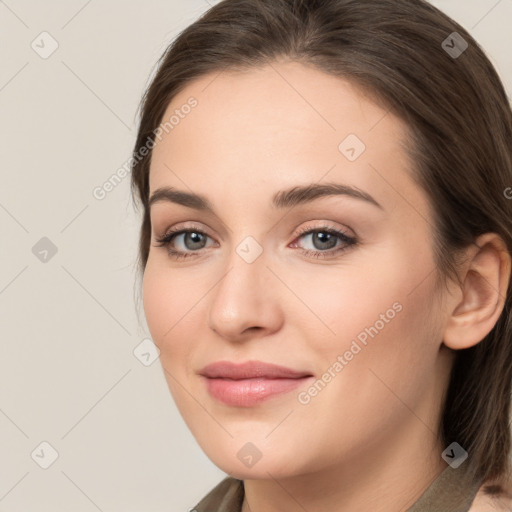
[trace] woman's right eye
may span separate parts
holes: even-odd
[[[209,236],[204,232],[198,229],[181,229],[168,231],[163,237],[157,239],[158,247],[166,247],[170,256],[176,259],[186,258],[191,256],[195,256],[197,252],[205,247],[204,243]],[[176,249],[175,247],[176,241],[184,247],[184,249]]]

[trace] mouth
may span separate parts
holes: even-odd
[[[242,407],[251,407],[278,395],[288,393],[300,386],[313,379],[313,375],[309,372],[299,371],[286,367],[258,361],[250,361],[239,365],[226,361],[222,361],[206,366],[200,373],[210,395],[215,399],[227,405]]]

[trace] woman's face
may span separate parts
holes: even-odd
[[[431,210],[425,194],[409,177],[412,166],[400,144],[407,137],[403,123],[347,82],[297,63],[283,61],[241,73],[225,72],[205,76],[182,91],[170,104],[162,122],[175,116],[154,147],[150,173],[150,196],[163,187],[205,198],[212,211],[193,201],[173,201],[161,193],[151,206],[152,239],[143,285],[145,315],[171,392],[183,418],[205,453],[222,470],[239,478],[276,478],[309,473],[345,462],[354,472],[360,463],[388,458],[419,457],[432,451],[442,393],[447,384],[452,354],[442,343],[445,318],[435,285]],[[277,382],[211,380],[199,374],[205,366],[218,361],[240,362],[259,361],[285,366],[310,377],[279,381],[289,391],[265,395]],[[359,191],[360,195],[325,193],[325,187],[314,194],[290,193],[293,188],[328,185]],[[174,236],[167,248],[156,242],[172,230],[191,230]],[[186,256],[177,259],[168,249]]]

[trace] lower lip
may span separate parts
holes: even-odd
[[[236,380],[217,378],[209,378],[203,377],[206,381],[207,389],[211,396],[221,402],[230,406],[249,407],[256,405],[274,396],[292,391],[312,378],[312,376],[300,378],[285,378],[275,379],[259,378]]]

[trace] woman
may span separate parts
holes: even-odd
[[[167,50],[144,97],[132,168],[132,190],[143,206],[139,256],[145,314],[173,398],[192,434],[213,463],[229,475],[196,506],[196,511],[251,512],[345,510],[364,512],[510,510],[510,405],[512,354],[510,273],[512,245],[512,115],[502,83],[486,56],[466,30],[423,0],[223,0],[183,31]]]

